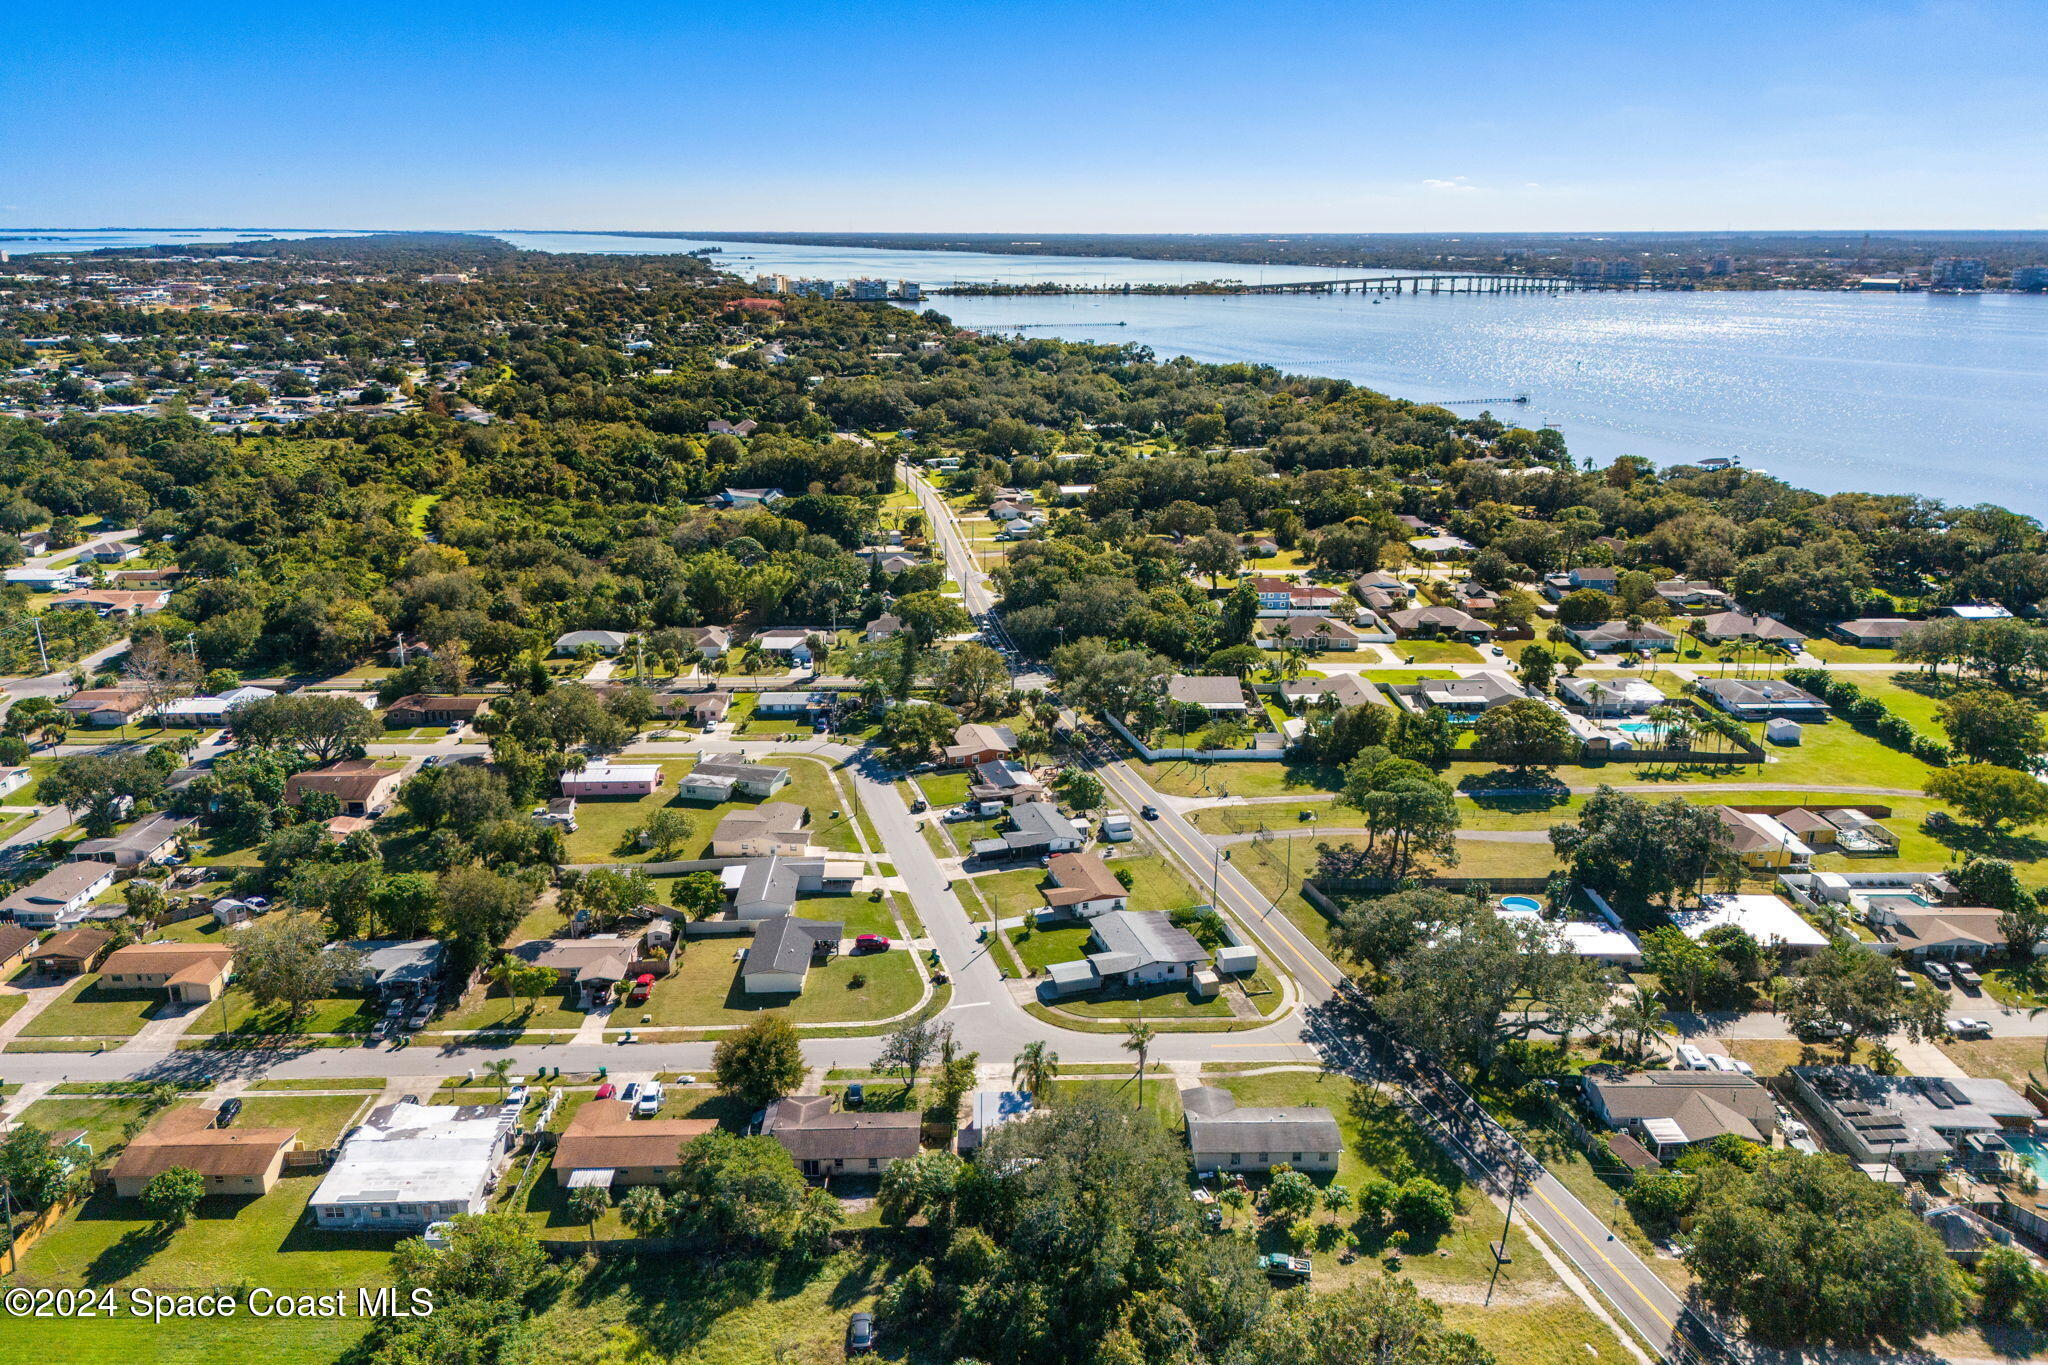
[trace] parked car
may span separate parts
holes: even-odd
[[[393,1032],[392,1020],[386,1018],[381,1018],[373,1024],[366,1037],[366,1044],[374,1045],[383,1041]]]
[[[394,1021],[400,1020],[406,1015],[408,1002],[404,996],[394,996],[387,1002],[384,1013],[386,1019]]]
[[[415,1030],[424,1029],[431,1021],[435,1011],[435,1006],[433,1000],[429,999],[421,1001],[417,1007],[413,1010],[408,1020],[408,1028]]]
[[[1830,1021],[1818,1021],[1795,1030],[1796,1036],[1802,1041],[1808,1042],[1837,1040],[1845,1036],[1848,1031],[1844,1025]]]
[[[1992,1028],[1988,1020],[1959,1016],[1948,1020],[1947,1025],[1951,1033],[1960,1038],[1983,1038],[1991,1036]]]
[[[641,1089],[641,1082],[629,1082],[619,1096],[622,1102],[631,1103],[637,1099]]]
[[[1736,1073],[1738,1069],[1733,1059],[1723,1054],[1705,1054],[1706,1065],[1713,1070],[1726,1073]]]
[[[463,728],[463,723],[459,722],[448,723],[445,732],[450,735],[459,735]]]
[[[611,1082],[605,1082],[597,1088],[594,1098],[601,1100],[613,1098],[617,1092],[616,1088]]]
[[[1948,967],[1955,984],[1973,992],[1981,988],[1981,977],[1968,963],[1958,962]]]
[[[844,1095],[844,1104],[846,1108],[860,1108],[864,1106],[864,1083],[854,1082],[848,1085]]]
[[[877,1340],[873,1316],[867,1312],[857,1312],[851,1315],[848,1326],[846,1348],[848,1354],[864,1354],[873,1350]]]
[[[225,1128],[231,1126],[243,1107],[243,1101],[239,1098],[229,1098],[222,1101],[217,1110],[214,1122],[214,1127]]]
[[[1292,1255],[1275,1252],[1260,1256],[1257,1261],[1258,1267],[1273,1279],[1295,1282],[1306,1282],[1312,1278],[1312,1258]]]
[[[914,814],[923,813],[928,810],[928,803],[924,799],[920,798],[913,801],[909,808],[910,812]]]
[[[855,938],[854,952],[886,952],[892,947],[892,940],[884,936],[871,933],[862,933]]]
[[[632,1111],[636,1117],[650,1117],[659,1112],[665,1100],[665,1092],[659,1082],[651,1082],[641,1093]]]
[[[958,806],[948,809],[942,816],[942,821],[949,823],[964,822],[976,818],[975,813],[969,808],[965,806]]]
[[[627,996],[627,1003],[631,1005],[645,1004],[656,981],[652,973],[642,973],[635,980]]]
[[[1944,964],[1930,960],[1922,964],[1922,969],[1929,979],[1939,986],[1947,986],[1951,980],[1949,970]]]
[[[1710,1070],[1711,1066],[1702,1050],[1690,1043],[1681,1042],[1675,1049],[1678,1069],[1701,1071]]]
[[[1895,969],[1894,975],[1897,982],[1904,991],[1910,994],[1917,990],[1917,980],[1902,967]]]

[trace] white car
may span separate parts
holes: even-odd
[[[1986,1020],[1970,1017],[1952,1017],[1947,1022],[1948,1030],[1957,1037],[1990,1037],[1992,1032],[1991,1024]]]
[[[1679,1043],[1675,1049],[1678,1069],[1701,1071],[1710,1070],[1711,1066],[1702,1050],[1690,1043]]]
[[[665,1091],[659,1082],[651,1082],[641,1092],[632,1112],[637,1117],[651,1117],[660,1111],[665,1099]]]
[[[976,813],[967,806],[957,806],[944,812],[941,818],[944,822],[951,823],[965,822],[977,818]]]

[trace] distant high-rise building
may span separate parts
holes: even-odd
[[[1641,280],[1643,272],[1641,265],[1637,262],[1622,260],[1604,262],[1602,277],[1605,282],[1616,283],[1633,283]]]
[[[1984,260],[1972,258],[1939,258],[1932,263],[1931,281],[1936,288],[1980,289],[1984,286],[1986,267]]]
[[[1603,277],[1604,263],[1596,259],[1586,258],[1572,261],[1571,274],[1575,280],[1597,282]]]
[[[889,294],[888,282],[882,279],[858,278],[849,281],[849,296],[856,301],[886,301]]]
[[[836,286],[834,281],[814,278],[791,279],[788,287],[791,292],[799,296],[829,299],[835,296]]]
[[[790,290],[790,279],[786,274],[756,276],[756,286],[761,292],[774,295],[787,294]]]
[[[918,281],[899,280],[897,291],[899,299],[906,302],[915,302],[921,300],[921,287]]]
[[[1726,255],[1720,255],[1713,258],[1709,266],[1709,272],[1710,276],[1723,277],[1731,275],[1734,269],[1734,263],[1731,257]]]
[[[2048,265],[2039,264],[2016,267],[2012,274],[2011,284],[2013,289],[2031,292],[2039,292],[2048,291]]]

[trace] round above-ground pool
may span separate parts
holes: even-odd
[[[1503,909],[1531,913],[1540,913],[1542,909],[1541,902],[1531,897],[1518,895],[1503,897],[1500,903]]]

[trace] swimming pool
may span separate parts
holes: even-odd
[[[2001,1134],[2008,1145],[2021,1159],[2027,1162],[2042,1181],[2048,1182],[2048,1140],[2032,1135],[2007,1131]]]
[[[1616,722],[1612,728],[1631,734],[1654,734],[1658,728],[1655,724],[1641,721]]]
[[[1528,913],[1540,913],[1542,909],[1541,903],[1532,897],[1516,895],[1501,898],[1501,907],[1507,910]]]

